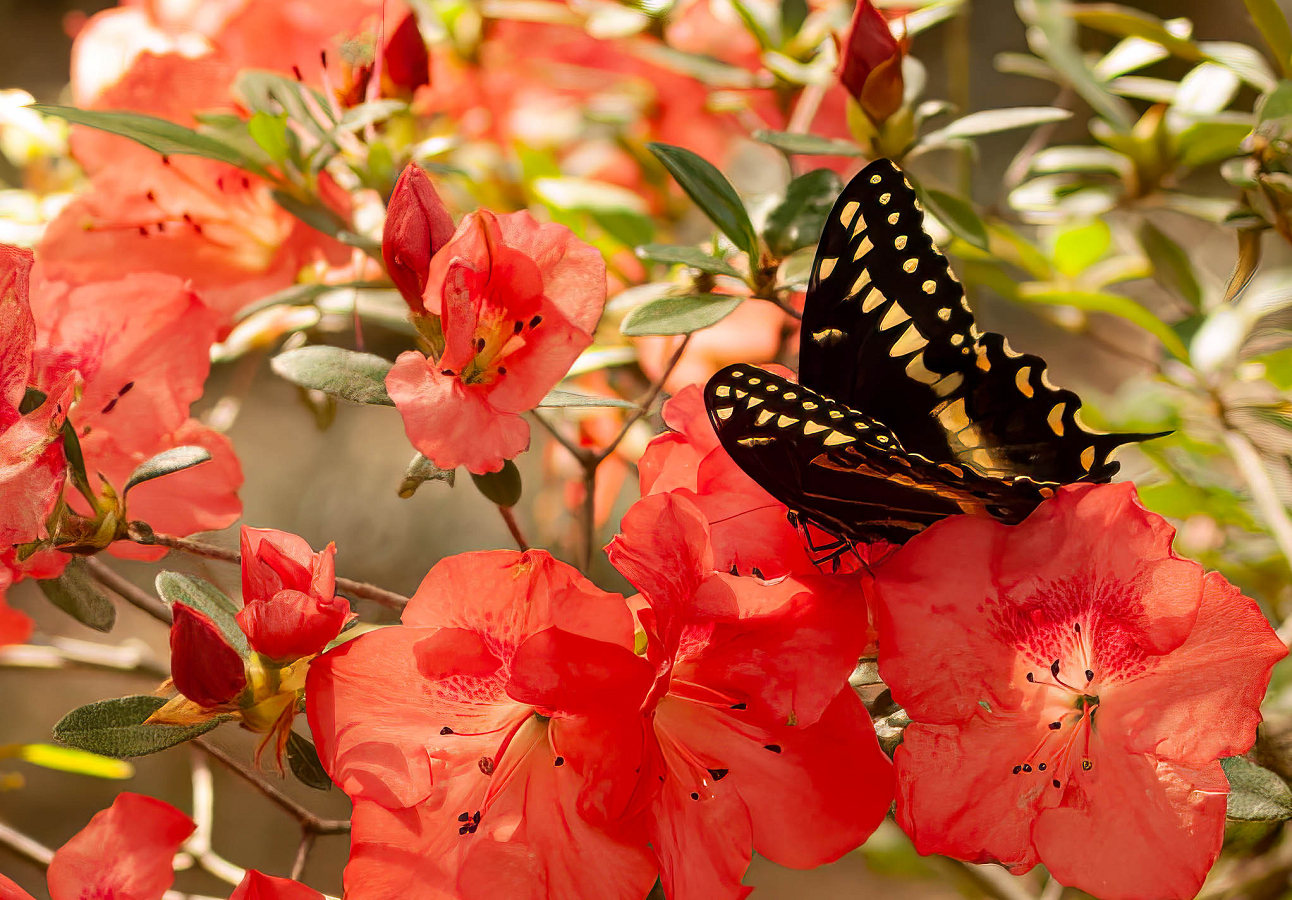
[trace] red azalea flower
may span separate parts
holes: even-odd
[[[1221,849],[1228,786],[1218,758],[1244,754],[1253,744],[1270,669],[1287,652],[1255,605],[1219,576],[1171,552],[1172,527],[1139,504],[1131,483],[1066,487],[1017,527],[967,515],[942,521],[915,538],[878,570],[881,674],[913,721],[895,755],[899,782],[896,817],[921,853],[939,853],[978,862],[996,860],[1021,873],[1042,862],[1059,882],[1110,900],[1193,897]]]
[[[403,625],[367,633],[315,659],[310,667],[306,696],[310,724],[324,767],[354,802],[351,858],[346,870],[346,893],[369,898],[605,897],[638,900],[648,892],[656,871],[646,850],[586,821],[584,809],[622,809],[632,791],[633,767],[643,766],[639,705],[652,679],[649,664],[633,653],[633,620],[621,596],[602,592],[573,569],[542,551],[465,553],[441,561],[428,574],[402,615]]]
[[[902,45],[894,38],[887,21],[868,0],[857,0],[851,24],[840,51],[841,60],[838,74],[842,84],[874,121],[882,122],[902,107],[904,88],[901,64],[904,53]]]
[[[27,615],[8,606],[5,600],[5,591],[13,583],[14,575],[4,563],[0,560],[0,645],[24,643],[31,635],[34,623]]]
[[[847,681],[867,640],[867,614],[856,576],[795,575],[773,581],[714,572],[708,524],[696,506],[675,493],[645,497],[629,511],[608,550],[611,561],[641,591],[646,607],[639,612],[656,678],[646,703],[648,744],[662,767],[642,776],[660,781],[645,813],[645,834],[657,857],[666,895],[677,900],[745,896],[740,882],[754,850],[779,864],[806,869],[831,861],[862,843],[884,819],[893,795],[893,768],[879,747],[867,711]]]
[[[236,619],[254,650],[279,662],[317,654],[339,633],[352,615],[346,599],[335,596],[335,544],[316,554],[305,540],[295,535],[270,529],[242,527],[241,534],[243,606]]]
[[[529,446],[529,425],[519,414],[536,407],[590,342],[606,298],[605,266],[598,252],[561,225],[538,223],[527,211],[500,215],[482,209],[465,217],[451,241],[431,259],[423,303],[428,312],[441,317],[442,343],[434,360],[412,350],[401,354],[385,381],[389,394],[403,417],[406,433],[415,447],[442,469],[461,465],[478,474],[495,471]]]
[[[86,826],[56,852],[46,874],[51,900],[82,900],[87,897],[110,897],[114,900],[159,900],[173,882],[172,860],[181,845],[194,830],[195,825],[187,816],[168,804],[139,794],[124,792],[117,795],[111,807],[96,814]]]
[[[255,870],[248,870],[243,879],[230,896],[229,900],[323,900],[323,895],[311,888],[291,879],[265,875]]]
[[[422,297],[426,287],[431,257],[453,237],[454,227],[452,219],[426,173],[414,163],[410,163],[402,172],[392,192],[387,208],[387,216],[383,232],[382,255],[391,278],[414,313],[425,314]]]

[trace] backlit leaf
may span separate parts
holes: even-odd
[[[375,355],[332,346],[314,345],[287,351],[273,358],[271,366],[275,373],[295,384],[320,391],[355,403],[394,405],[385,388],[385,377],[393,365],[390,361]]]
[[[621,324],[621,333],[630,336],[667,335],[686,334],[712,326],[734,311],[745,298],[736,296],[709,294],[687,294],[661,297],[655,300],[648,301],[630,311]]]
[[[501,471],[483,474],[470,473],[473,481],[481,493],[492,502],[503,507],[514,507],[519,501],[522,495],[522,482],[519,470],[511,460],[505,460]]]
[[[717,168],[696,154],[683,148],[661,143],[649,143],[648,147],[706,216],[726,234],[736,246],[747,253],[752,260],[758,256],[757,238],[743,203],[735,190]]]

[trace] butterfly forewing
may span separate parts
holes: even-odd
[[[820,528],[859,543],[883,539],[899,544],[946,515],[965,513],[991,515],[1009,522],[1021,521],[1050,489],[1027,480],[986,478],[953,462],[939,463],[906,451],[893,433],[882,424],[824,396],[756,367],[736,365],[719,372],[708,383],[705,394],[706,406],[721,443],[737,463],[776,498]]]
[[[936,462],[955,461],[987,476],[1025,476],[1037,482],[1066,483],[1082,480],[1107,481],[1118,467],[1107,458],[1118,445],[1151,436],[1138,434],[1097,434],[1083,427],[1075,417],[1082,401],[1072,392],[1054,387],[1047,381],[1042,358],[1012,351],[1000,335],[978,333],[961,286],[923,226],[924,214],[915,192],[902,172],[887,159],[871,163],[848,184],[829,215],[818,249],[805,304],[800,356],[801,384],[887,425],[907,450]]]

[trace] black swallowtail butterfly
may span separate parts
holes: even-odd
[[[848,184],[832,208],[817,249],[803,313],[798,384],[751,365],[732,365],[714,375],[704,390],[707,411],[723,446],[744,470],[799,517],[847,542],[904,541],[942,517],[963,513],[986,515],[1011,523],[1020,521],[1059,485],[1080,481],[1107,482],[1119,467],[1108,456],[1119,445],[1159,435],[1095,433],[1078,422],[1079,396],[1049,384],[1044,359],[1012,350],[1002,335],[977,332],[963,289],[923,226],[923,210],[909,181],[892,161],[881,159],[869,164]]]

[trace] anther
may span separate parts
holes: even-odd
[[[1050,666],[1050,670],[1053,676],[1057,678],[1060,668],[1060,661],[1056,659]]]
[[[470,830],[470,825],[462,825],[458,830],[459,835],[462,836],[466,835]]]
[[[1046,771],[1047,763],[1041,762],[1043,763],[1039,763],[1037,767],[1038,771]]]
[[[481,820],[482,815],[481,811],[477,810],[471,817],[474,824],[478,824]]]
[[[294,76],[297,81],[303,81],[303,76],[301,71],[298,65],[293,64],[291,68]]]
[[[445,368],[441,370],[441,374],[448,377],[452,377],[456,374],[453,370]]]
[[[1092,769],[1093,765],[1092,761],[1087,758],[1082,760],[1081,765],[1083,771],[1088,771]]]
[[[323,67],[326,68],[327,66],[327,54],[325,49],[320,49],[320,60]]]
[[[440,735],[450,735],[455,733],[451,727],[445,726],[440,730]]]
[[[513,330],[513,334],[520,334],[524,327],[524,324],[519,320],[514,323]]]
[[[689,797],[693,800],[698,800],[700,795],[696,792],[691,792]]]
[[[1092,670],[1087,669],[1084,674],[1085,674],[1087,682],[1093,681],[1094,675]]]
[[[565,761],[563,756],[557,756],[554,760],[554,765],[558,767],[563,765]]]
[[[1079,622],[1075,622],[1073,625],[1074,629],[1077,633],[1081,633],[1081,626]]]
[[[146,193],[146,199],[150,202],[155,202],[156,200],[155,192],[150,188]]]
[[[484,338],[477,338],[475,343],[477,352],[481,352],[485,349],[486,342]]]
[[[140,225],[138,229],[140,235],[146,237],[148,236],[148,232],[146,226]]]
[[[730,568],[729,573],[734,576],[738,576],[739,574],[737,566],[733,563]]]
[[[1028,672],[1026,676],[1026,680],[1031,683],[1035,681],[1033,673]]]
[[[532,317],[529,323],[530,329],[535,328],[541,323],[542,319],[542,315],[536,315]]]
[[[115,397],[105,405],[101,411],[101,414],[108,414],[114,409],[118,401],[119,397]]]
[[[242,185],[244,189],[250,189],[250,180],[246,175],[241,178]]]
[[[751,570],[752,574],[757,578],[761,580],[765,580],[764,575],[758,567],[753,567]]]
[[[123,396],[131,390],[132,390],[135,385],[135,381],[131,381],[126,383],[123,387],[118,390],[118,397]]]
[[[471,817],[469,813],[463,811],[458,817],[458,821],[463,822],[469,821]]]
[[[1021,771],[1030,773],[1032,771],[1032,767],[1028,764],[1024,764]]]
[[[747,708],[747,704],[745,702],[741,702],[731,706],[730,709],[735,710],[744,710]]]
[[[1013,767],[1013,774],[1019,774],[1022,770],[1022,765],[1017,765]]]
[[[1061,722],[1059,721],[1050,722],[1048,727],[1052,730],[1057,730],[1061,728]]]
[[[493,759],[489,757],[481,757],[478,762],[478,765],[483,774],[487,776],[491,776],[495,769],[495,763]]]
[[[769,745],[764,745],[766,749],[772,752],[776,753],[780,753],[782,750],[781,746],[777,744],[767,744]]]
[[[1061,787],[1061,783],[1059,779],[1055,779],[1052,781],[1053,787],[1057,788]]]
[[[500,366],[497,371],[499,375],[506,375],[508,370],[504,367]]]
[[[171,164],[170,157],[167,155],[162,155],[160,159],[162,164],[168,166]]]

